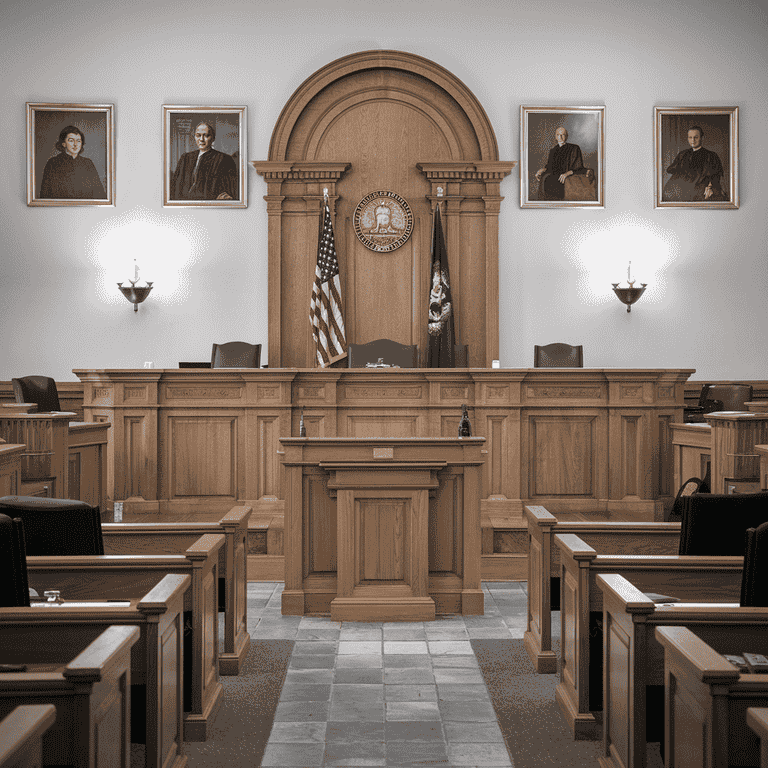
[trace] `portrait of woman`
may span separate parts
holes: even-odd
[[[54,149],[59,153],[47,161],[43,174],[39,197],[45,199],[103,199],[105,195],[104,187],[100,179],[93,162],[82,154],[86,142],[84,133],[76,126],[68,125],[60,133]]]
[[[28,205],[114,205],[113,107],[107,105],[27,104],[28,124]]]

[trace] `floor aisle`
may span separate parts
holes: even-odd
[[[341,623],[318,617],[285,617],[280,614],[282,583],[248,583],[248,623],[252,641],[281,639],[295,642],[261,765],[286,767],[343,766],[469,766],[508,767],[512,765],[471,641],[523,638],[526,612],[525,582],[503,583],[484,582],[485,615],[475,617],[449,616],[432,622],[398,623]],[[586,766],[596,765],[597,745],[582,743]],[[194,758],[190,757],[190,768],[198,768]]]

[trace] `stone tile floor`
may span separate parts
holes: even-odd
[[[252,639],[291,639],[295,644],[262,765],[279,767],[350,766],[440,766],[450,768],[475,766],[510,767],[511,763],[470,640],[522,638],[525,629],[526,603],[526,582],[484,582],[485,616],[444,616],[433,622],[334,622],[330,618],[281,616],[280,606],[283,583],[248,583],[248,629]]]

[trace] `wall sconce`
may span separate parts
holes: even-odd
[[[618,283],[612,283],[613,289],[615,293],[621,302],[627,305],[627,313],[631,312],[631,305],[637,301],[642,295],[648,284],[642,283],[640,287],[635,287],[635,280],[631,280],[631,276],[630,272],[631,266],[631,260],[628,267],[628,273],[627,282],[629,287],[625,288],[620,288]]]
[[[139,280],[139,269],[134,258],[135,270],[135,280],[129,280],[131,286],[123,286],[122,282],[117,284],[121,291],[128,301],[134,304],[134,311],[138,312],[138,304],[143,302],[152,290],[153,283],[149,281],[145,281],[147,286],[140,288],[137,284]]]

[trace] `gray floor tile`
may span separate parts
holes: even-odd
[[[434,741],[392,741],[386,743],[386,751],[387,765],[440,765],[442,760],[444,765],[449,765],[446,744],[435,739]]]
[[[439,684],[444,683],[465,683],[478,685],[484,683],[482,675],[479,669],[447,668],[436,668],[433,672],[435,682]],[[385,682],[387,682],[386,677],[386,669],[385,672]]]
[[[352,766],[356,768],[363,768],[367,766],[386,766],[385,742],[377,742],[365,741],[356,743],[334,742],[326,744],[324,766]]]
[[[407,684],[403,685],[384,685],[384,694],[386,702],[395,701],[437,701],[437,689],[435,685],[424,685]]]
[[[277,708],[274,720],[276,722],[324,722],[328,720],[329,702],[325,701],[300,701],[298,702],[279,702]]]
[[[427,720],[425,721],[387,721],[385,725],[385,734],[387,743],[398,740],[405,741],[431,741],[438,740],[443,742],[444,738],[443,725],[438,721]]]
[[[439,708],[444,722],[452,721],[465,722],[496,722],[496,715],[489,698],[487,701],[439,701]]]
[[[294,657],[298,655],[329,654],[335,655],[337,642],[332,641],[297,641],[294,645],[292,655]]]
[[[435,682],[435,677],[431,668],[388,668],[384,667],[384,684],[431,684]]]
[[[384,668],[431,668],[432,662],[429,655],[387,655],[383,657]]]
[[[288,766],[302,766],[306,768],[315,768],[323,765],[323,757],[325,749],[325,744],[283,744],[279,743],[273,745],[268,743],[261,764],[262,768],[277,766],[281,768]]]
[[[447,742],[470,743],[503,743],[503,736],[496,722],[457,722],[447,721],[443,723],[446,738]]]
[[[329,712],[329,720],[338,721],[369,721],[384,722],[384,702],[376,704],[361,704],[357,702],[341,702],[331,704]]]
[[[359,702],[363,704],[379,704],[384,702],[384,684],[344,684],[346,685],[332,685],[331,698],[332,707],[338,703],[348,703]]]
[[[333,681],[333,670],[329,669],[292,669],[288,668],[285,681],[286,683],[309,684],[331,684]]]
[[[326,736],[326,742],[344,742],[353,743],[359,741],[384,741],[385,735],[385,721],[335,721],[331,720],[327,723]]]
[[[477,766],[511,766],[508,753],[504,744],[448,743],[448,756],[452,763],[465,763]]]
[[[383,682],[383,670],[381,667],[372,669],[358,668],[352,667],[346,668],[337,667],[334,671],[333,684],[375,684]]]
[[[490,701],[490,696],[486,686],[482,684],[475,685],[471,684],[449,684],[441,684],[437,686],[437,692],[439,700],[444,701],[481,701],[486,702]]]
[[[454,668],[475,669],[479,670],[479,665],[474,654],[470,656],[453,655],[437,656],[431,657],[433,669],[444,668]]]
[[[325,743],[326,737],[326,722],[275,722],[270,733],[268,743],[271,745],[277,743]]]
[[[378,668],[382,668],[383,664],[383,659],[381,654],[348,654],[344,655],[336,655],[336,669],[347,668],[372,669]]]
[[[330,701],[331,689],[331,684],[299,684],[286,682],[283,686],[280,697],[280,702],[297,701]]]
[[[290,660],[289,669],[333,669],[335,665],[335,657],[332,655],[293,655]]]
[[[385,717],[387,721],[440,721],[441,717],[441,710],[437,701],[395,701],[391,702],[386,702]]]

